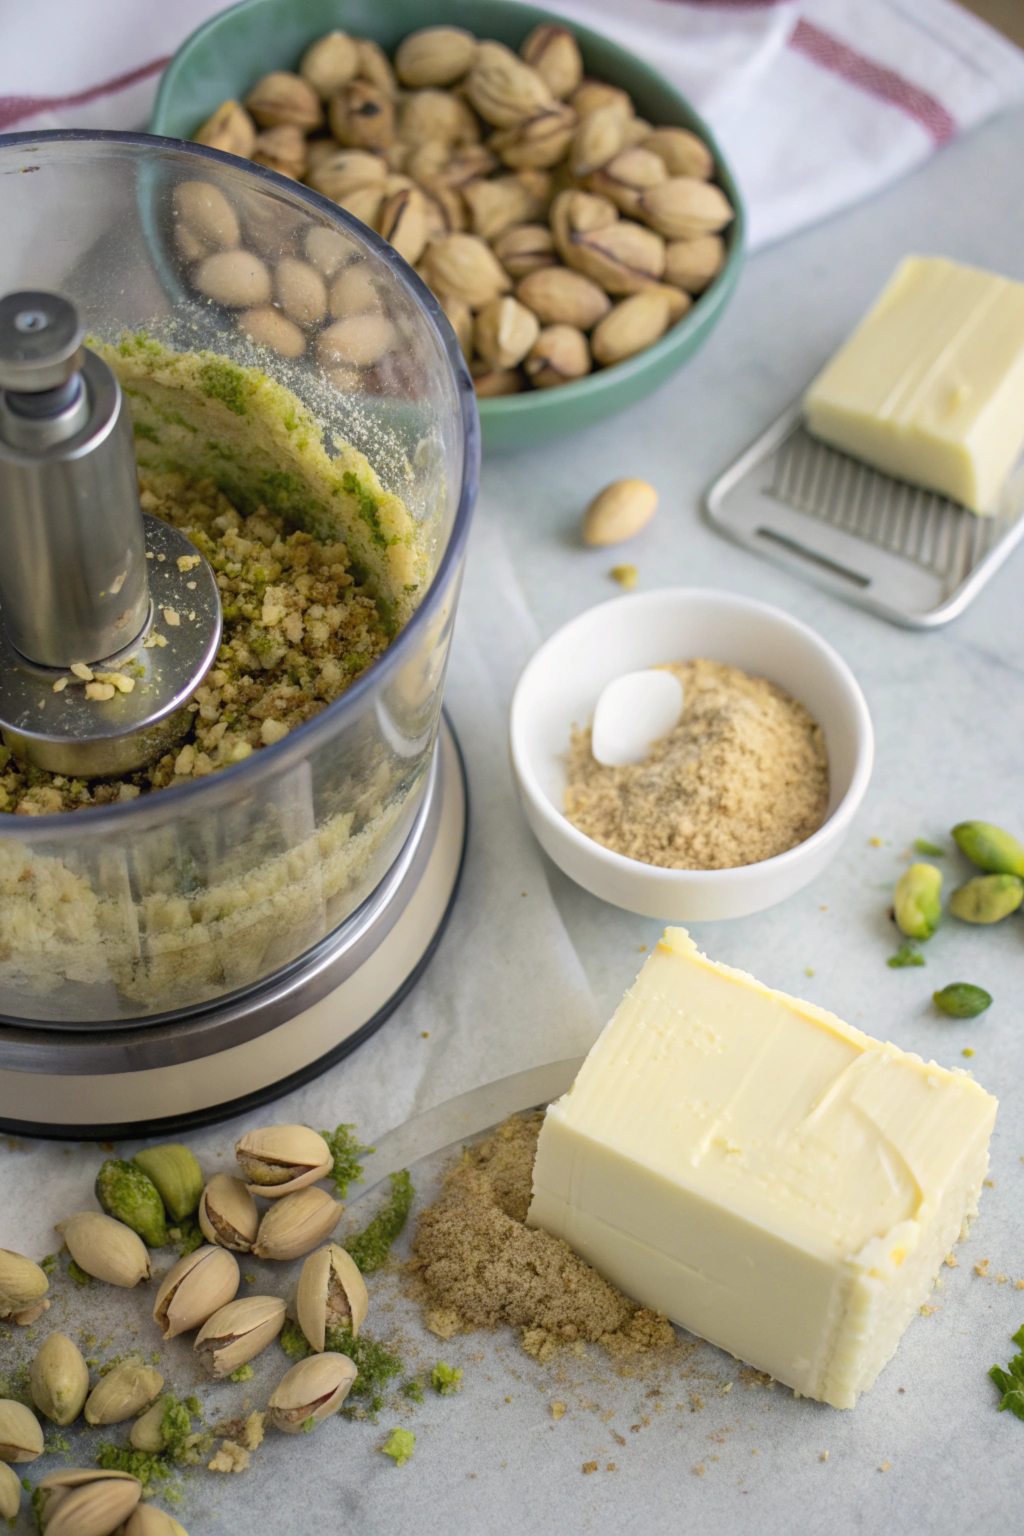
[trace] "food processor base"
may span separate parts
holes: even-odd
[[[0,1024],[0,1130],[17,1135],[108,1140],[172,1133],[241,1114],[316,1077],[367,1039],[410,992],[437,948],[454,901],[463,862],[468,806],[464,768],[454,732],[443,719],[423,802],[404,849],[381,885],[338,931],[289,969],[240,997],[178,1019],[88,1033]]]

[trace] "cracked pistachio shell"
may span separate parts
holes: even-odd
[[[83,1212],[75,1214],[56,1226],[76,1264],[89,1275],[117,1286],[131,1288],[150,1276],[150,1259],[145,1245],[137,1234],[121,1222],[110,1216],[96,1212]]]
[[[35,1356],[30,1371],[30,1390],[35,1407],[58,1426],[68,1426],[80,1415],[89,1391],[89,1374],[84,1358],[74,1342],[63,1333],[55,1332],[47,1338]]]
[[[714,172],[714,159],[707,145],[696,135],[690,131],[679,127],[659,127],[648,133],[642,141],[643,147],[659,156],[671,175],[689,177],[706,181]]]
[[[34,1461],[44,1450],[42,1429],[33,1411],[21,1403],[9,1399],[0,1399],[0,1462],[17,1463]]]
[[[238,1252],[250,1252],[259,1226],[259,1217],[253,1198],[245,1184],[239,1179],[229,1175],[217,1174],[209,1182],[203,1191],[198,1208],[199,1225],[208,1242]]]
[[[525,61],[537,70],[555,97],[565,99],[579,88],[583,78],[583,62],[576,39],[569,28],[558,24],[544,23],[535,28],[522,43],[520,52]]]
[[[15,1251],[0,1249],[0,1318],[12,1317],[37,1304],[45,1297],[49,1287],[48,1277],[39,1265]]]
[[[344,1207],[321,1188],[310,1186],[288,1195],[268,1210],[261,1221],[253,1252],[258,1257],[266,1259],[289,1260],[308,1254],[334,1231]]]
[[[139,1151],[132,1160],[150,1179],[156,1187],[172,1220],[179,1223],[195,1213],[203,1187],[203,1177],[199,1164],[189,1148],[180,1144],[162,1144]]]
[[[348,1327],[356,1337],[368,1310],[367,1289],[361,1273],[349,1254],[340,1245],[331,1244],[309,1255],[303,1266],[297,1287],[296,1310],[299,1324],[308,1342],[315,1351],[324,1352],[328,1327]]]
[[[141,1497],[142,1485],[139,1479],[127,1473],[93,1469],[67,1469],[44,1478],[38,1486],[40,1527],[49,1536],[110,1536],[134,1510]]]
[[[656,232],[630,220],[621,220],[611,225],[575,234],[565,254],[567,264],[591,278],[612,295],[626,295],[643,291],[651,282],[661,280],[665,266],[665,242]]]
[[[286,1309],[283,1299],[269,1296],[251,1296],[229,1303],[207,1320],[196,1339],[194,1349],[215,1378],[223,1378],[253,1358],[279,1334],[284,1324]]]
[[[423,262],[430,285],[435,292],[461,298],[473,309],[479,309],[496,297],[511,290],[511,280],[487,243],[478,236],[462,232],[455,232],[431,242],[424,255]]]
[[[500,42],[484,41],[478,45],[464,88],[469,101],[484,120],[497,128],[508,128],[531,119],[555,107],[555,99],[540,73]]]
[[[297,1433],[310,1430],[340,1409],[357,1376],[357,1367],[347,1356],[333,1353],[318,1354],[300,1361],[288,1371],[270,1396],[268,1404],[272,1421],[277,1428],[286,1433]]]
[[[510,369],[518,366],[537,340],[540,330],[540,322],[532,310],[512,296],[503,296],[492,301],[482,309],[476,317],[474,334],[477,353],[495,369]]]
[[[244,105],[259,126],[265,129],[286,125],[296,126],[306,133],[322,125],[323,113],[317,92],[309,81],[288,71],[274,71],[261,79],[246,98]]]
[[[524,370],[535,387],[542,388],[555,387],[588,374],[591,368],[591,356],[586,336],[576,327],[562,322],[542,329],[533,347],[524,362]]]
[[[13,1521],[16,1517],[19,1511],[22,1489],[20,1480],[7,1464],[0,1462],[0,1518]]]
[[[153,1310],[153,1318],[161,1329],[165,1340],[202,1325],[206,1320],[235,1297],[240,1281],[238,1264],[232,1252],[218,1245],[206,1245],[180,1259],[165,1276],[158,1291]]]
[[[175,1519],[153,1504],[140,1502],[124,1526],[123,1536],[188,1536],[182,1527]]]
[[[255,124],[247,112],[237,101],[229,99],[222,104],[194,135],[194,141],[246,159],[251,156],[256,136]]]
[[[940,897],[943,875],[934,865],[915,863],[906,870],[896,884],[894,895],[894,918],[900,930],[909,937],[921,940],[929,939],[938,927],[941,915]]]
[[[715,184],[692,177],[672,177],[644,191],[640,198],[640,214],[661,234],[672,240],[696,238],[722,230],[734,218],[734,210],[723,192]]]
[[[94,1425],[119,1423],[138,1414],[150,1405],[164,1387],[164,1377],[156,1368],[135,1360],[127,1360],[116,1366],[102,1378],[87,1398],[84,1411],[87,1422]]]

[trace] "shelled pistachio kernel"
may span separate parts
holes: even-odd
[[[132,1161],[153,1181],[172,1220],[179,1223],[195,1213],[203,1187],[202,1172],[196,1159],[188,1147],[180,1144],[167,1143],[147,1148],[135,1154]]]
[[[908,868],[897,882],[894,894],[894,917],[899,928],[908,937],[924,940],[930,938],[938,926],[941,915],[940,897],[943,875],[935,866],[916,862]]]

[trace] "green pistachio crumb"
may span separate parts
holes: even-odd
[[[360,1159],[375,1149],[361,1145],[355,1135],[355,1126],[350,1124],[339,1124],[333,1133],[325,1130],[321,1132],[329,1147],[333,1158],[333,1168],[328,1176],[334,1182],[338,1198],[343,1200],[347,1195],[349,1184],[361,1180],[363,1169]]]
[[[915,947],[912,943],[907,942],[901,945],[895,954],[887,959],[887,965],[892,968],[902,968],[910,966],[925,966],[925,958]]]
[[[440,1395],[451,1395],[457,1391],[462,1380],[463,1372],[461,1368],[454,1368],[443,1362],[438,1362],[431,1371],[431,1381],[434,1388]]]
[[[57,1267],[58,1263],[58,1258],[56,1254],[49,1254],[40,1261],[40,1266],[47,1275],[52,1274]]]
[[[389,1175],[392,1188],[386,1203],[361,1234],[347,1241],[346,1248],[353,1261],[363,1273],[371,1273],[382,1267],[388,1258],[391,1246],[405,1226],[415,1193],[408,1170]]]
[[[297,1361],[308,1357],[313,1351],[297,1322],[290,1318],[286,1318],[281,1332],[279,1336],[279,1343],[289,1357]]]
[[[424,1388],[423,1383],[419,1378],[414,1378],[403,1384],[401,1390],[404,1397],[418,1404],[423,1404],[424,1400]]]
[[[78,1286],[86,1286],[93,1284],[93,1277],[89,1275],[71,1258],[68,1264],[68,1275]]]
[[[244,1382],[252,1379],[254,1375],[254,1370],[251,1363],[245,1363],[230,1374],[231,1381],[237,1383]]]
[[[999,1411],[1009,1410],[1020,1419],[1024,1421],[1024,1326],[1012,1336],[1012,1340],[1021,1352],[1014,1356],[1005,1369],[995,1364],[989,1369],[989,1375],[1001,1393]]]
[[[946,851],[940,846],[923,838],[916,838],[913,843],[913,847],[916,852],[927,857],[943,857]]]
[[[416,1437],[412,1432],[397,1426],[392,1432],[387,1442],[381,1448],[383,1453],[394,1458],[396,1466],[404,1466],[412,1456],[414,1450]]]

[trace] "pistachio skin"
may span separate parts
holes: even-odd
[[[969,983],[951,983],[944,988],[933,993],[933,1001],[938,1009],[949,1016],[957,1018],[973,1018],[978,1016],[991,1006],[992,998],[985,990]]]
[[[956,890],[950,898],[949,907],[954,916],[968,923],[986,925],[998,922],[1018,909],[1024,899],[1024,879],[1008,874],[989,874],[975,877]]]
[[[89,1374],[84,1358],[74,1342],[63,1333],[55,1332],[47,1338],[35,1356],[30,1369],[30,1391],[36,1408],[58,1426],[68,1426],[80,1415],[89,1392]]]
[[[966,821],[954,826],[951,834],[963,853],[983,870],[989,873],[1010,874],[1024,878],[1024,846],[1010,834],[993,824],[982,821]]]
[[[19,1313],[38,1305],[46,1295],[49,1287],[49,1280],[42,1268],[26,1257],[12,1250],[0,1249],[0,1318],[17,1317]]]
[[[908,868],[897,882],[894,898],[894,917],[901,931],[909,937],[921,940],[929,939],[938,927],[941,915],[940,897],[943,875],[935,866],[916,862]]]
[[[17,1476],[6,1463],[0,1462],[0,1518],[14,1521],[19,1511],[22,1489],[20,1481]]]
[[[195,1214],[203,1188],[203,1177],[199,1165],[191,1151],[182,1144],[160,1144],[136,1153],[132,1161],[155,1185],[170,1217],[177,1223]]]
[[[100,1168],[95,1185],[96,1198],[108,1215],[121,1222],[139,1235],[149,1247],[165,1246],[168,1240],[163,1202],[153,1181],[136,1164],[120,1159],[107,1159]]]
[[[0,1398],[0,1462],[17,1463],[34,1461],[44,1450],[41,1425],[32,1410],[17,1401]]]
[[[164,1378],[159,1371],[138,1361],[124,1361],[109,1372],[93,1389],[85,1403],[85,1418],[90,1425],[102,1425],[119,1423],[138,1414],[152,1403],[164,1387]]]

